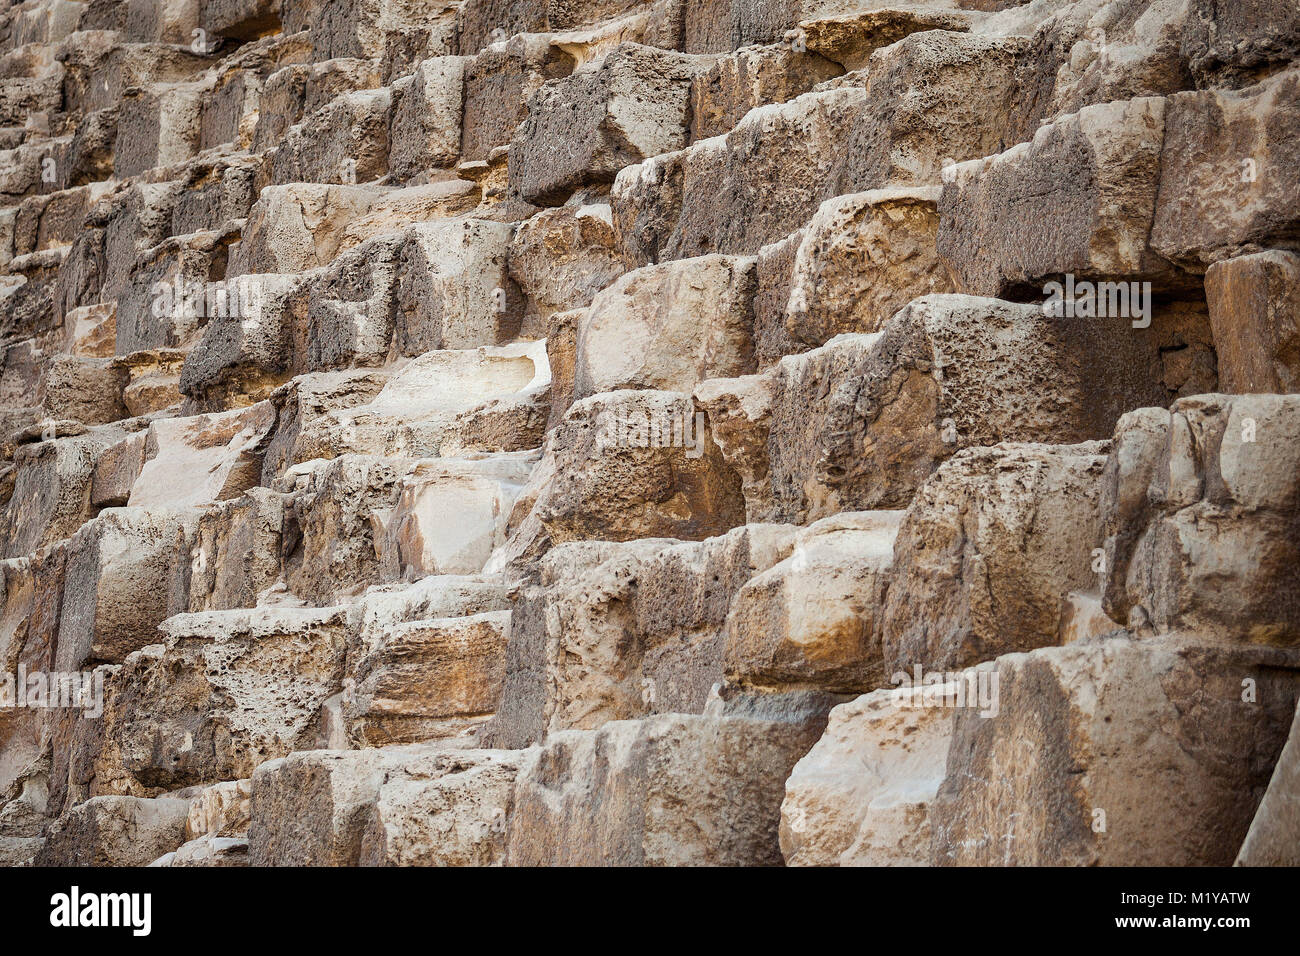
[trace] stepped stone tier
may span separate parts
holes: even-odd
[[[0,0],[0,863],[7,865],[1297,865],[1300,857],[1300,10],[1294,0],[191,0]]]

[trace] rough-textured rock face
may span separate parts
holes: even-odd
[[[1300,789],[1300,20],[1291,0],[283,0],[0,0],[0,864],[127,866],[1296,864]]]

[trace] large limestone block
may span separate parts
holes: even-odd
[[[396,296],[396,347],[401,355],[416,355],[434,349],[463,349],[508,343],[518,333],[521,317],[520,291],[508,274],[509,249],[514,230],[511,224],[471,218],[424,223],[411,227],[402,250]]]
[[[190,159],[198,153],[200,144],[202,103],[206,84],[197,82],[182,84],[157,84],[125,91],[118,111],[117,136],[114,151],[114,174],[120,178],[134,176],[158,166],[165,166]]]
[[[795,257],[785,312],[785,330],[794,340],[817,347],[841,332],[876,332],[885,321],[914,298],[927,294],[952,291],[951,282],[936,252],[935,243],[939,222],[936,207],[939,191],[936,187],[904,187],[853,194],[823,202],[804,233]]]
[[[896,511],[848,512],[816,522],[796,536],[792,554],[751,579],[736,593],[727,619],[725,665],[728,679],[743,686],[776,689],[788,684],[840,693],[869,690],[885,683],[879,629],[885,594],[890,588],[894,543],[903,513]]]
[[[1106,571],[1104,594],[1106,611],[1116,620],[1163,630],[1188,629],[1266,644],[1294,644],[1300,637],[1300,537],[1295,533],[1300,521],[1300,395],[1205,395],[1179,400],[1169,409],[1140,409],[1120,419],[1106,471],[1102,507]]]
[[[688,392],[704,379],[739,375],[754,370],[751,302],[755,284],[753,259],[713,255],[641,268],[626,274],[597,296],[578,325],[574,398],[581,399],[603,392],[640,388]]]
[[[119,662],[128,654],[154,641],[158,624],[168,615],[167,582],[176,535],[194,522],[194,515],[156,507],[149,509],[140,508],[106,509],[72,536],[63,606],[60,618],[57,663],[59,671],[82,670],[87,663]]]
[[[670,537],[693,541],[720,534],[744,522],[744,506],[738,477],[724,462],[686,395],[672,392],[625,390],[593,396],[574,403],[548,440],[555,473],[537,499],[533,511],[551,541],[598,539],[622,541],[637,537]]]
[[[1294,61],[1300,49],[1300,12],[1287,0],[1254,0],[1250,3],[1222,6],[1211,0],[1193,0],[1191,13],[1184,26],[1182,47],[1199,88],[1228,84],[1264,74],[1280,62]]]
[[[865,102],[854,114],[841,154],[839,188],[822,196],[904,185],[937,185],[945,165],[996,153],[1011,143],[1019,91],[1015,72],[1029,40],[1018,36],[985,36],[942,30],[931,30],[912,34],[898,42],[873,53],[866,68]]]
[[[523,746],[540,741],[546,733],[570,729],[594,729],[607,722],[669,712],[702,712],[715,685],[723,681],[727,615],[736,591],[755,575],[789,555],[796,529],[784,526],[748,525],[698,543],[644,538],[621,543],[586,541],[558,545],[540,562],[538,581],[523,588],[514,602],[504,688],[497,714],[484,733],[490,746]]]
[[[947,173],[940,203],[938,249],[962,292],[999,296],[1012,289],[1042,295],[1044,282],[1067,272],[1081,279],[1149,281],[1168,286],[1176,281],[1170,265],[1148,248],[1161,174],[1161,149],[1164,141],[1167,106],[1164,98],[1148,97],[1087,107],[1039,129],[1031,141],[985,159],[959,164]]]
[[[69,436],[19,444],[15,449],[12,491],[0,519],[0,541],[4,557],[16,557],[33,553],[43,546],[71,536],[95,511],[89,500],[97,457],[108,447],[124,437],[122,431],[109,427],[79,433],[80,428]]]
[[[501,691],[505,667],[505,650],[510,622],[510,611],[494,611],[471,616],[422,620],[395,625],[386,630],[380,644],[359,660],[349,661],[348,674],[357,686],[343,698],[343,715],[350,737],[366,747],[460,736],[473,729],[495,711]]]
[[[271,160],[273,183],[309,182],[353,184],[375,181],[388,173],[389,129],[393,105],[391,88],[380,88],[343,93],[286,131]]]
[[[155,792],[249,777],[262,762],[316,745],[322,703],[342,689],[345,649],[346,613],[344,609],[265,608],[177,615],[161,625],[165,643],[152,645],[127,657],[106,685],[106,707],[99,738],[80,759],[88,763],[97,792]]]
[[[1220,389],[1230,393],[1279,392],[1300,392],[1300,256],[1288,251],[1274,250],[1217,262],[1206,271],[1205,288],[1216,353]]]
[[[1266,791],[1235,860],[1235,866],[1300,866],[1300,707],[1287,741],[1279,757]]]
[[[408,272],[403,267],[403,252],[407,242],[402,234],[387,234],[373,238],[339,255],[306,285],[306,322],[301,324],[297,310],[293,314],[293,348],[296,369],[315,371],[354,366],[375,366],[384,364],[389,356],[393,340],[399,284]]]
[[[358,863],[363,866],[505,866],[513,808],[515,779],[527,752],[513,751],[463,750],[447,752],[394,775],[381,785],[363,836]]]
[[[178,540],[173,555],[168,603],[170,613],[245,608],[257,605],[260,596],[277,582],[282,571],[282,550],[285,495],[255,486],[236,498],[216,503],[203,511],[192,536]]]
[[[834,174],[844,155],[850,119],[862,108],[866,94],[860,89],[847,88],[805,94],[787,102],[754,109],[728,134],[697,142],[683,151],[661,155],[621,171],[610,192],[616,231],[629,267],[707,254],[753,255],[764,245],[784,237],[807,222],[822,200],[834,194]]]
[[[1102,478],[1108,445],[1100,441],[1075,445],[1000,444],[989,448],[964,449],[945,462],[919,490],[904,519],[896,546],[893,581],[882,613],[882,639],[886,672],[910,671],[916,665],[933,670],[955,670],[1010,652],[1057,644],[1063,601],[1070,592],[1093,590],[1099,582],[1092,549],[1100,543]]]
[[[206,231],[166,239],[155,247],[139,252],[117,300],[116,323],[116,350],[119,355],[156,348],[188,348],[198,341],[207,320],[240,310],[238,285],[210,284],[210,278],[226,254],[227,233]]]
[[[507,346],[425,352],[380,381],[380,373],[338,372],[300,376],[273,396],[280,406],[278,431],[267,451],[266,474],[278,474],[289,466],[317,458],[326,458],[349,452],[426,457],[449,453],[450,433],[476,411],[495,402],[511,402],[545,394],[550,384],[544,343],[521,343]],[[541,441],[528,438],[510,451],[537,447]]]
[[[144,465],[134,483],[127,504],[132,507],[188,507],[234,498],[258,482],[261,470],[260,448],[275,422],[274,409],[268,401],[218,414],[156,420],[150,425],[146,440]]]
[[[781,848],[787,866],[921,866],[930,863],[930,807],[945,777],[955,709],[950,698],[937,697],[936,706],[906,706],[893,689],[881,689],[831,709],[826,731],[812,749],[796,764],[787,782],[781,817]]]
[[[314,63],[289,63],[267,77],[259,98],[259,115],[251,149],[258,153],[281,144],[286,132],[306,116],[316,112],[344,93],[377,88],[384,84],[379,65],[365,59],[337,58]]]
[[[295,183],[286,185],[264,187],[249,214],[233,263],[232,273],[296,273],[326,265],[339,253],[345,231],[352,221],[368,211],[379,194],[372,187],[311,183]]]
[[[792,767],[811,745],[810,735],[800,724],[701,716],[665,715],[638,721],[615,721],[595,731],[568,731],[553,735],[522,767],[517,780],[508,859],[510,865],[610,865],[633,866],[714,865],[780,865],[781,859],[777,833],[784,782]]]
[[[530,98],[528,116],[516,131],[510,146],[510,183],[526,201],[542,205],[561,205],[579,187],[612,182],[619,169],[655,155],[681,149],[687,141],[691,79],[696,70],[692,59],[670,52],[628,43],[599,61],[597,65],[547,83]]]
[[[293,315],[306,296],[307,280],[297,276],[264,274],[239,276],[226,290],[233,288],[240,307],[227,310],[227,315],[210,317],[199,341],[185,357],[177,387],[180,393],[192,402],[194,410],[216,412],[252,405],[265,399],[283,380],[295,363],[306,361],[303,355],[295,355]]]
[[[1150,244],[1155,251],[1198,272],[1219,259],[1276,245],[1295,236],[1297,211],[1294,197],[1300,188],[1300,135],[1300,69],[1293,68],[1242,90],[1208,90],[1175,94],[1166,108],[1164,147],[1160,156],[1161,175]]]
[[[1041,307],[959,295],[932,295],[914,301],[872,335],[841,335],[819,349],[783,359],[771,372],[774,392],[767,442],[775,520],[806,520],[846,509],[904,508],[932,469],[960,448],[1009,441],[1071,443],[1108,437],[1122,410],[1144,400],[1167,400],[1153,340],[1131,334],[1128,319],[1061,321],[1046,320]],[[1106,367],[1098,370],[1092,358],[1103,351],[1111,357]]]
[[[286,583],[290,592],[310,604],[321,606],[335,603],[336,596],[357,594],[381,579],[372,513],[393,508],[400,493],[400,479],[413,465],[412,460],[353,455],[345,455],[327,462],[313,462],[287,472],[274,486],[276,490],[291,493],[284,515],[282,535],[287,536],[284,561]]]
[[[691,142],[728,133],[752,109],[771,104],[785,102],[809,91],[819,84],[843,72],[843,68],[812,51],[795,49],[791,44],[776,46],[747,46],[717,60],[713,65],[693,77],[691,87]]]
[[[529,101],[547,80],[558,79],[571,73],[576,65],[573,57],[553,44],[548,35],[524,34],[488,46],[467,64],[464,76],[465,91],[461,147],[462,159],[466,161],[486,161],[494,149],[509,145],[516,129],[527,118]],[[463,46],[463,52],[470,55],[476,48],[471,45]]]
[[[42,407],[46,417],[56,420],[73,420],[92,425],[109,423],[128,417],[128,411],[122,400],[123,377],[110,362],[99,359],[82,359],[69,356],[54,356],[46,366]]]
[[[355,751],[320,750],[294,754],[263,765],[253,779],[252,822],[249,833],[250,864],[261,866],[422,865],[487,865],[503,861],[512,810],[512,789],[520,752],[440,749],[435,745],[411,745]]]
[[[509,274],[526,297],[524,325],[546,322],[555,314],[583,308],[590,304],[595,295],[615,281],[625,271],[612,228],[612,216],[608,202],[586,202],[545,210],[519,224],[512,239],[509,252]]]
[[[506,541],[506,520],[538,457],[534,452],[476,456],[466,459],[439,459],[419,461],[399,479],[397,499],[391,509],[375,509],[370,516],[378,531],[376,545],[382,572],[387,580],[431,574],[473,574],[481,571],[494,550]]]
[[[389,169],[398,182],[406,182],[433,168],[446,168],[455,164],[460,154],[462,123],[461,113],[466,59],[462,57],[436,57],[421,62],[409,80],[399,81],[393,85],[395,103],[389,137]]]
[[[1064,865],[1157,866],[1228,865],[1237,854],[1291,725],[1300,679],[1295,653],[1274,648],[1224,645],[1182,635],[1148,640],[1122,636],[998,658],[997,715],[989,718],[972,708],[958,710],[945,780],[930,807],[932,863],[940,865]]]
[[[457,4],[439,0],[315,0],[310,24],[312,32],[312,60],[323,60],[339,57],[378,59],[384,56],[389,45],[396,40],[404,29],[424,25],[454,32]],[[289,0],[289,8],[295,6],[294,0]]]
[[[52,825],[44,845],[36,855],[35,866],[144,866],[165,853],[175,850],[184,840],[185,821],[189,806],[189,800],[169,798],[147,799],[125,796],[99,796],[76,806]]]

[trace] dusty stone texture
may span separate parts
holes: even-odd
[[[1171,266],[1148,247],[1160,184],[1167,103],[1163,98],[1144,98],[1089,107],[1037,130],[1032,140],[990,158],[958,164],[947,174],[940,202],[939,250],[961,292],[1001,296],[1013,290],[1045,296],[1044,282],[1069,272],[1079,279],[1151,281],[1159,288],[1178,284]]]
[[[624,169],[616,178],[610,194],[616,231],[629,267],[711,253],[752,256],[763,245],[783,237],[804,224],[819,204],[845,147],[845,125],[865,101],[862,90],[846,89],[809,93],[787,102],[751,111],[731,132]]]
[[[885,595],[889,589],[895,542],[902,514],[896,511],[846,512],[814,523],[795,537],[791,555],[751,578],[736,594],[727,617],[724,666],[730,682],[749,688],[813,687],[836,694],[867,690],[884,683],[879,630]]]
[[[691,110],[690,138],[693,142],[728,133],[751,110],[768,104],[785,102],[842,73],[842,67],[815,52],[795,50],[790,44],[777,46],[747,46],[721,59],[706,71],[695,75],[690,86]]]
[[[836,198],[823,203],[806,228],[795,256],[785,314],[785,330],[791,339],[815,347],[844,332],[874,332],[899,309],[921,295],[954,291],[947,273],[934,249],[939,220],[936,210],[938,189],[931,187],[877,190]]]
[[[1154,374],[1155,347],[1151,341],[1127,335],[1128,320],[1109,320],[1114,332],[1103,331],[1109,321],[1046,322],[1040,307],[958,295],[934,295],[915,300],[872,335],[841,335],[819,349],[783,359],[771,372],[774,394],[766,441],[774,506],[769,520],[804,520],[844,509],[903,508],[934,467],[961,448],[1013,440],[1066,443],[1107,438],[1122,410],[1146,396],[1168,395]],[[1098,369],[1090,358],[1104,347],[1113,357],[1106,368]]]
[[[1300,256],[1287,251],[1276,250],[1219,261],[1206,270],[1205,285],[1217,359],[1218,379],[1222,391],[1233,393],[1300,392]]]
[[[251,865],[456,865],[501,863],[505,853],[514,778],[519,762],[528,752],[464,750],[442,751],[428,744],[350,751],[309,751],[263,764],[253,779],[252,820],[248,837]]]
[[[1297,715],[1266,791],[1235,860],[1235,866],[1295,866],[1300,859],[1300,780],[1300,712],[1298,707]]]
[[[196,516],[169,509],[109,509],[81,527],[69,542],[70,558],[66,571],[65,596],[61,612],[56,663],[60,671],[78,671],[102,662],[117,662],[156,639],[156,629],[168,613],[167,581],[175,539]]]
[[[1181,93],[1168,98],[1159,190],[1150,237],[1151,249],[1195,272],[1221,259],[1285,243],[1294,244],[1297,231],[1295,202],[1300,152],[1295,131],[1299,123],[1300,71],[1292,68],[1242,90],[1210,90]]]
[[[597,295],[577,327],[574,397],[580,399],[604,392],[640,388],[687,392],[704,379],[737,375],[754,370],[751,303],[755,284],[753,259],[713,255],[650,266],[626,274]]]
[[[812,742],[801,726],[747,719],[666,715],[639,721],[614,721],[595,731],[571,731],[552,735],[519,771],[508,855],[510,865],[780,865],[777,833],[784,778]]]
[[[917,664],[927,670],[952,671],[1009,653],[1057,643],[1063,600],[1069,592],[1098,586],[1093,548],[1100,544],[1102,476],[1109,444],[1091,441],[1080,445],[999,444],[990,448],[966,448],[942,464],[918,492],[902,523],[895,551],[894,581],[883,610],[882,638],[886,672],[910,671]]]
[[[546,733],[569,729],[594,729],[607,721],[668,712],[702,712],[715,686],[724,680],[727,616],[737,591],[753,576],[789,555],[796,529],[784,526],[752,524],[695,544],[664,539],[640,539],[621,544],[597,541],[566,543],[553,548],[540,563],[538,582],[524,587],[515,597],[500,708],[485,730],[484,741],[493,746],[525,746],[540,741]]]
[[[1120,418],[1105,473],[1102,503],[1106,577],[1103,595],[1107,612],[1114,620],[1166,630],[1190,629],[1260,644],[1293,645],[1300,634],[1295,531],[1300,515],[1296,432],[1300,397],[1289,395],[1205,395],[1177,401],[1170,410],[1151,408],[1134,411]]]
[[[941,865],[1132,865],[1139,860],[1167,865],[1228,865],[1247,831],[1289,729],[1298,691],[1295,652],[1256,646],[1230,646],[1179,634],[1154,640],[1125,636],[999,658],[999,713],[990,719],[967,707],[956,715],[946,777],[930,807],[932,863]],[[1244,701],[1243,680],[1258,687],[1258,697]]]
[[[518,126],[510,145],[510,184],[526,201],[540,205],[560,205],[579,187],[612,182],[619,169],[650,157],[686,146],[692,76],[696,72],[693,60],[670,52],[629,44],[604,57],[596,66],[544,84],[529,100],[527,119]]]
[[[825,733],[791,771],[782,807],[780,837],[783,856],[787,866],[922,866],[930,860],[930,807],[945,777],[955,709],[945,702],[935,706],[902,706],[893,690],[878,690],[832,709]]]
[[[615,242],[609,203],[592,201],[545,210],[519,224],[511,241],[508,260],[509,274],[526,297],[524,326],[541,325],[555,315],[587,307],[597,293],[611,284],[623,273],[624,267]]]
[[[100,796],[80,804],[54,823],[34,862],[38,866],[144,866],[162,854],[176,849],[184,839],[184,829],[190,801],[170,798],[147,799],[125,796]]]
[[[142,794],[251,776],[257,765],[314,743],[321,703],[342,688],[345,614],[340,608],[219,611],[173,616],[161,627],[164,641],[129,656],[107,682],[105,715],[98,730],[85,730],[74,775],[83,774],[96,792]]]

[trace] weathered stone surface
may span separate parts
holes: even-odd
[[[773,47],[749,46],[720,59],[706,71],[693,76],[691,86],[691,142],[728,133],[752,109],[774,103],[782,103],[809,91],[818,84],[844,72],[840,66],[814,52],[794,50],[789,44]]]
[[[620,389],[644,388],[688,392],[703,379],[743,374],[754,369],[751,301],[755,284],[753,259],[712,255],[647,267],[628,273],[596,296],[576,330],[575,399]]]
[[[541,741],[546,734],[569,729],[594,729],[606,722],[668,712],[702,712],[713,688],[725,679],[726,618],[736,592],[752,577],[790,554],[796,529],[784,526],[750,524],[722,536],[691,543],[660,539],[641,539],[621,544],[595,541],[560,544],[541,561],[538,582],[523,589],[514,602],[504,684],[497,715],[485,730],[485,742],[492,746],[520,747]]]
[[[463,96],[465,57],[437,57],[423,62],[415,69],[410,80],[394,84],[395,103],[389,137],[389,169],[397,180],[407,181],[432,168],[453,166],[460,155],[462,121],[461,110]]]
[[[1212,90],[1182,93],[1170,97],[1166,110],[1164,146],[1160,158],[1160,184],[1150,236],[1151,249],[1197,272],[1222,258],[1267,248],[1284,239],[1294,241],[1297,211],[1293,199],[1297,189],[1299,108],[1300,70],[1290,69],[1240,91]]]
[[[815,347],[844,332],[873,332],[909,301],[924,294],[952,291],[949,277],[934,248],[939,221],[935,205],[939,191],[933,187],[876,190],[833,199],[823,203],[803,234],[796,253],[785,312],[785,330],[791,338]]]
[[[997,661],[998,713],[992,718],[968,707],[957,712],[946,777],[930,807],[933,863],[940,865],[1229,865],[1245,835],[1291,725],[1299,678],[1295,653],[1274,648],[1215,644],[1177,636],[1145,641],[1128,636],[1004,656]],[[1243,688],[1248,679],[1258,690],[1248,701]]]
[[[824,735],[795,766],[787,782],[781,817],[781,849],[787,866],[918,866],[930,863],[930,807],[945,776],[955,708],[943,700],[935,706],[904,706],[894,691],[885,688],[832,709]]]
[[[402,251],[396,297],[396,346],[401,355],[416,355],[431,349],[460,349],[506,343],[516,334],[521,320],[520,293],[508,273],[508,255],[514,228],[509,224],[469,218],[422,224],[412,227]]]
[[[1161,157],[1165,134],[1166,100],[1159,98],[1144,98],[1089,107],[1038,130],[1032,141],[986,159],[959,164],[947,174],[940,202],[939,251],[962,292],[998,296],[1012,290],[1045,295],[1044,282],[1068,272],[1080,279],[1174,282],[1171,266],[1148,248],[1161,176]]]
[[[1300,392],[1300,255],[1277,250],[1219,261],[1206,270],[1205,286],[1216,351],[1219,383],[1223,392]]]
[[[884,683],[879,630],[901,512],[848,512],[814,523],[795,538],[792,554],[749,580],[735,595],[727,621],[724,665],[729,680],[742,686],[777,689],[785,685],[812,687],[839,693],[866,690]]]
[[[176,849],[184,839],[185,820],[190,801],[170,798],[144,799],[127,796],[99,796],[80,804],[52,825],[45,843],[36,856],[35,866],[144,866],[162,854]]]
[[[1300,707],[1285,746],[1279,757],[1270,782],[1235,861],[1236,866],[1293,866],[1300,862],[1300,730]]]
[[[886,673],[909,671],[917,664],[928,670],[956,670],[1008,653],[1057,643],[1063,600],[1071,590],[1085,590],[1098,584],[1094,551],[1101,538],[1100,497],[1108,444],[1092,442],[1063,446],[1007,444],[963,450],[944,463],[919,490],[903,522],[895,549],[895,571],[882,616],[882,639]]]
[[[605,201],[566,205],[541,212],[517,226],[509,250],[509,274],[526,298],[524,325],[542,324],[556,313],[585,308],[594,297],[622,274],[624,268],[615,243],[609,204]]]
[[[551,542],[589,539],[626,540],[637,537],[668,537],[697,540],[724,532],[745,521],[739,479],[721,458],[686,395],[670,392],[625,390],[598,395],[576,402],[548,438],[555,473],[530,510]]]
[[[612,182],[619,169],[650,157],[686,146],[689,117],[691,79],[696,69],[691,59],[649,47],[625,45],[600,61],[597,66],[545,84],[529,100],[529,115],[516,132],[510,147],[510,183],[527,201],[541,205],[560,205],[579,187]]]
[[[779,865],[781,861],[777,835],[784,779],[812,742],[801,726],[746,719],[666,715],[639,721],[615,721],[596,731],[569,731],[552,735],[520,770],[516,789],[508,858],[511,865]]]
[[[343,609],[282,609],[212,611],[171,617],[162,626],[164,641],[129,655],[105,685],[106,708],[96,739],[89,740],[80,760],[96,792],[141,794],[249,777],[261,763],[314,745],[322,702],[342,688],[346,615]],[[190,806],[186,801],[177,822],[182,829]]]
[[[354,751],[316,751],[300,753],[262,765],[254,779],[249,861],[254,865],[483,865],[502,862],[512,808],[512,786],[521,755],[516,752],[469,750],[441,751],[427,744]]]
[[[666,154],[626,168],[616,177],[611,194],[615,228],[629,266],[709,254],[754,255],[761,246],[783,237],[804,224],[825,197],[847,145],[846,126],[865,101],[865,93],[858,88],[807,93],[788,102],[751,111],[728,135],[700,141],[680,152]]]
[[[257,483],[261,470],[259,449],[275,421],[271,403],[263,403],[218,414],[158,420],[150,424],[146,439],[143,466],[133,485],[127,504],[133,507],[187,507],[233,498]]]
[[[784,359],[772,371],[774,394],[767,441],[774,512],[767,520],[804,520],[848,508],[903,508],[935,466],[961,448],[1010,441],[1074,442],[1107,438],[1122,411],[1145,396],[1169,395],[1157,377],[1155,342],[1129,333],[1127,319],[1048,321],[1039,307],[957,295],[934,295],[915,300],[872,335],[841,335],[819,349]],[[1112,354],[1108,366],[1100,371],[1090,359],[1102,349]]]
[[[115,508],[102,511],[94,520],[86,523],[70,541],[70,558],[66,573],[65,597],[60,618],[56,666],[63,671],[83,670],[88,663],[120,662],[128,654],[154,641],[157,627],[168,614],[167,581],[175,538],[195,517],[163,508]]]
[[[494,611],[472,616],[414,621],[389,628],[381,643],[366,655],[349,663],[348,676],[357,683],[354,691],[344,697],[343,715],[352,736],[367,747],[459,736],[490,716],[497,707],[505,666],[505,648],[510,622],[510,611]]]
[[[1294,644],[1300,634],[1300,589],[1297,585],[1297,522],[1300,518],[1300,470],[1295,433],[1300,424],[1300,395],[1206,395],[1177,401],[1170,409],[1141,409],[1121,417],[1107,466],[1102,504],[1106,576],[1104,592],[1105,609],[1114,620],[1164,630],[1187,629],[1265,644]]]

